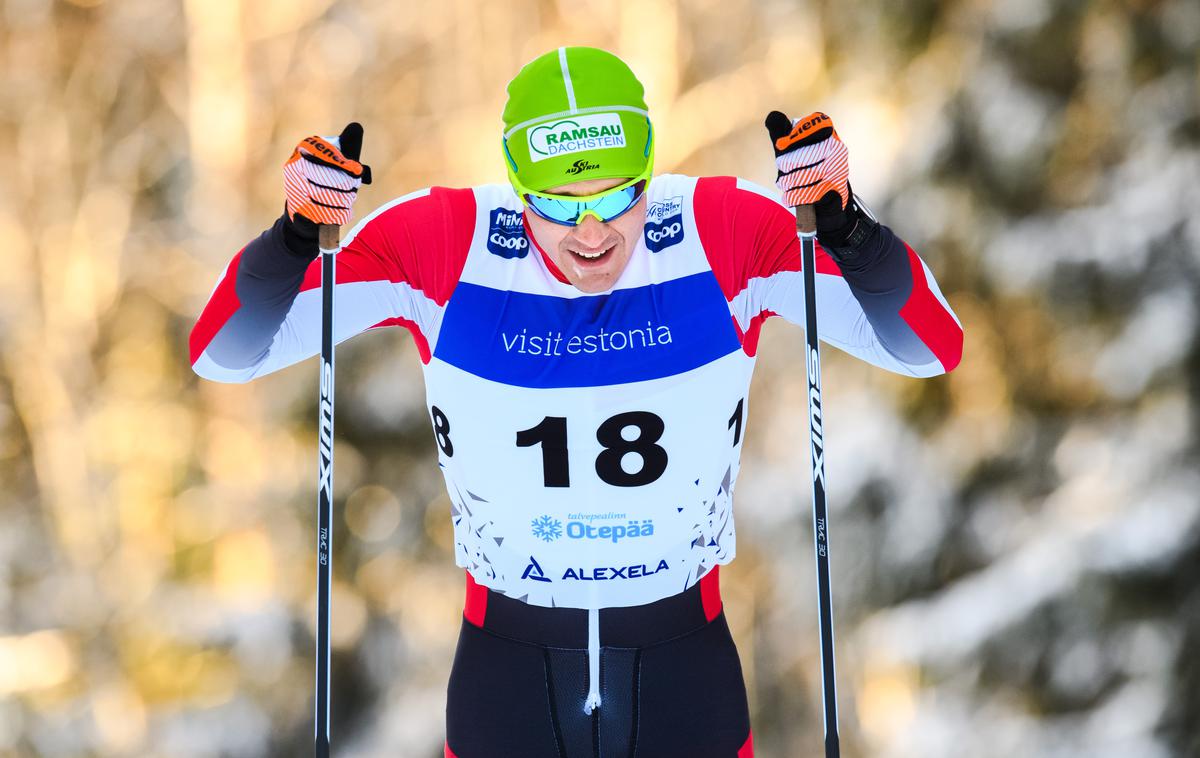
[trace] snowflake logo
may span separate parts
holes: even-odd
[[[533,536],[547,542],[550,542],[561,537],[563,533],[561,521],[554,519],[548,515],[535,519],[531,523]]]

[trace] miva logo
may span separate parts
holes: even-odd
[[[525,234],[521,213],[501,207],[492,210],[489,215],[490,221],[487,240],[487,248],[492,253],[508,259],[517,258],[523,258],[528,254],[529,242]]]

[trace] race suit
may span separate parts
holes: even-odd
[[[748,392],[761,326],[773,314],[803,326],[806,305],[794,215],[765,190],[739,178],[661,175],[647,186],[645,227],[613,289],[590,295],[575,289],[531,237],[520,200],[508,185],[425,189],[389,202],[364,219],[347,235],[337,256],[335,338],[338,342],[368,329],[402,325],[412,333],[422,359],[429,415],[452,507],[456,562],[469,572],[466,620],[484,630],[489,596],[529,606],[575,609],[590,655],[588,690],[596,695],[602,609],[647,606],[678,596],[696,597],[706,622],[721,614],[715,567],[732,561],[736,549],[732,501],[748,408]],[[922,259],[882,224],[845,271],[818,247],[815,274],[820,339],[877,366],[916,378],[951,371],[961,355],[962,329]],[[208,379],[241,383],[317,354],[320,343],[320,264],[287,250],[281,220],[231,261],[192,334],[191,351],[195,371]],[[734,750],[713,755],[750,755],[748,727]],[[449,747],[469,758],[451,731]],[[559,754],[570,740],[555,732]],[[697,586],[709,574],[712,588]]]

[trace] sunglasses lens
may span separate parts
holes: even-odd
[[[638,195],[635,185],[596,200],[592,209],[600,216],[606,220],[610,220],[626,212],[636,202]]]
[[[647,183],[643,180],[624,188],[613,191],[591,201],[577,201],[562,197],[552,198],[530,194],[525,195],[526,204],[540,216],[554,222],[567,225],[577,224],[585,211],[592,211],[606,222],[628,211],[640,198]]]
[[[525,196],[526,204],[539,215],[548,220],[563,224],[574,224],[585,209],[583,203],[565,200],[553,199],[531,194]]]

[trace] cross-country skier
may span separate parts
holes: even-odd
[[[446,755],[461,758],[627,757],[746,758],[754,753],[740,662],[722,612],[717,569],[736,555],[731,495],[737,477],[751,376],[762,323],[773,314],[803,325],[805,308],[796,220],[788,206],[816,204],[819,245],[815,269],[820,339],[876,366],[919,378],[945,373],[959,362],[963,332],[925,263],[893,231],[868,215],[849,189],[846,148],[823,113],[770,127],[783,197],[735,177],[653,176],[655,134],[638,79],[620,59],[599,49],[568,46],[526,64],[508,86],[501,154],[510,182],[463,189],[428,187],[382,205],[348,233],[336,258],[336,340],[371,329],[399,325],[411,331],[423,363],[428,410],[450,498],[457,564],[467,569],[464,618],[448,688]],[[337,138],[308,138],[285,165],[286,213],[232,259],[191,335],[191,359],[197,374],[220,382],[245,382],[318,353],[321,314],[317,224],[345,224],[368,169],[358,161],[363,131],[354,124]]]

